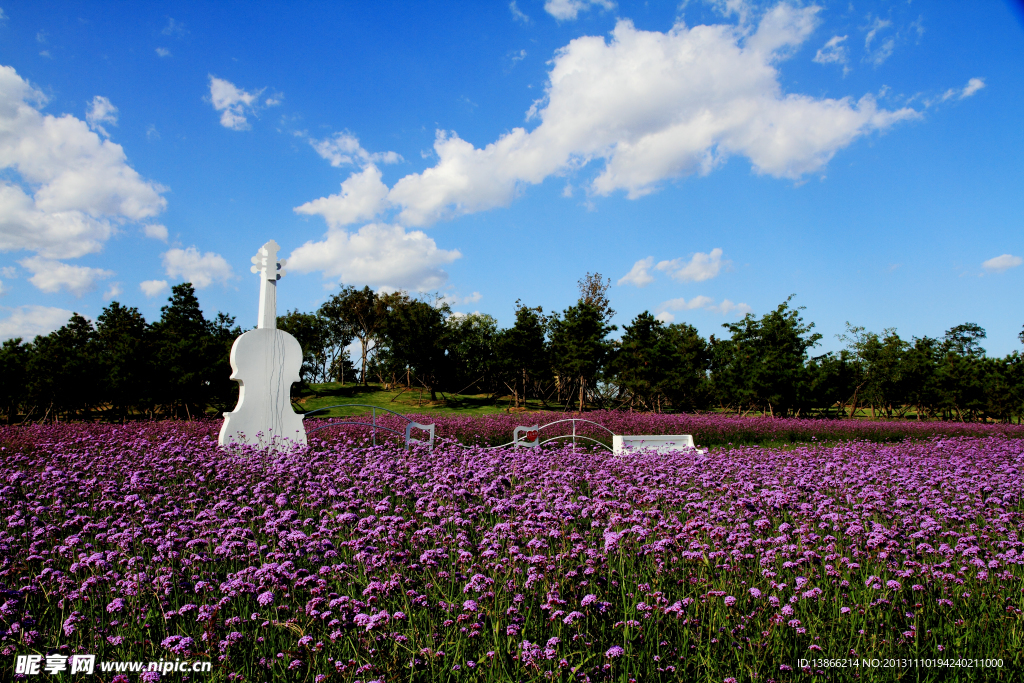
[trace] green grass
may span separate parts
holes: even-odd
[[[437,401],[430,401],[430,392],[421,387],[386,389],[381,385],[372,383],[366,386],[356,383],[328,383],[311,385],[292,400],[296,412],[304,413],[328,406],[346,403],[365,404],[401,413],[450,415],[454,414],[479,416],[503,413],[511,409],[517,412],[557,410],[556,406],[550,403],[546,409],[542,401],[531,399],[516,409],[510,397],[494,396],[490,394],[450,394],[437,392]],[[317,417],[340,417],[366,413],[366,408],[334,408],[317,414]]]

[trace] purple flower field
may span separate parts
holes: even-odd
[[[581,417],[605,426],[616,434],[692,434],[700,445],[763,444],[767,442],[786,443],[862,440],[888,442],[943,436],[990,436],[1001,435],[1024,438],[1024,425],[1012,424],[945,422],[833,420],[731,416],[712,414],[660,414],[605,410],[571,414],[548,412],[525,414],[497,414],[484,417],[449,415],[408,415],[420,423],[436,423],[436,433],[439,438],[455,439],[465,444],[496,445],[511,442],[513,429],[519,425],[543,424],[568,417]],[[579,423],[578,432],[610,444],[608,432]],[[385,414],[377,418],[379,422],[403,432],[406,422]],[[571,426],[562,424],[543,431],[543,438],[571,432]],[[326,424],[325,420],[311,420],[307,424]],[[368,413],[359,420],[370,420]],[[343,434],[338,427],[334,434]]]
[[[890,443],[842,441],[835,431],[817,436],[831,443],[778,448],[751,446],[713,447],[706,456],[683,453],[616,458],[605,452],[564,447],[516,451],[441,443],[432,451],[366,446],[361,433],[285,454],[223,453],[215,446],[219,422],[161,423],[121,426],[67,425],[0,428],[0,645],[7,679],[16,655],[93,653],[100,660],[212,660],[211,674],[165,674],[163,680],[245,681],[729,681],[852,680],[1019,680],[1022,663],[1022,482],[1024,439],[1007,437],[1009,427]],[[801,671],[799,661],[917,659],[919,666],[837,669],[821,665]],[[946,666],[964,660],[995,660],[985,671]],[[124,682],[130,678],[97,673],[95,680]],[[477,437],[488,442],[492,427],[482,424]]]

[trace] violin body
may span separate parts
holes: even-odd
[[[267,448],[289,447],[284,441],[305,445],[306,439],[302,415],[295,413],[291,405],[290,394],[291,385],[300,381],[300,372],[303,358],[300,344],[291,334],[275,328],[258,328],[244,333],[235,340],[230,351],[231,379],[239,383],[239,397],[234,411],[224,413],[225,418],[219,437],[219,445],[245,444]]]

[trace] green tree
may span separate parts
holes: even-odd
[[[631,408],[636,407],[660,412],[665,382],[672,364],[673,349],[667,337],[663,324],[645,310],[635,317],[631,323],[623,328],[623,336],[615,346],[610,365],[610,369],[621,389],[628,393]]]
[[[664,327],[664,343],[668,348],[668,357],[664,375],[658,385],[660,392],[666,396],[676,410],[699,410],[708,408],[712,394],[712,389],[708,374],[711,364],[711,351],[709,343],[699,333],[695,327],[686,323],[674,323]]]
[[[834,406],[839,414],[848,403],[853,403],[863,382],[861,368],[855,356],[847,349],[843,349],[837,354],[830,352],[810,359],[807,365],[809,384],[802,406],[806,409],[822,409],[827,417]],[[855,408],[851,406],[851,415]]]
[[[944,400],[944,407],[948,417],[956,416],[961,421],[976,420],[985,410],[987,402],[985,393],[986,366],[985,361],[985,350],[978,342],[986,337],[986,331],[975,323],[965,323],[947,330],[940,345],[939,382]]]
[[[37,336],[33,343],[28,363],[28,372],[31,384],[30,390],[33,401],[44,414],[44,420],[48,414],[55,418],[61,414],[66,416],[83,415],[87,418],[91,417],[90,409],[98,402],[96,388],[99,383],[95,329],[92,322],[74,312],[66,325],[46,336]]]
[[[380,329],[381,354],[383,363],[394,371],[409,369],[429,391],[432,401],[437,401],[436,393],[446,380],[448,330],[445,320],[450,314],[450,308],[445,304],[433,305],[425,301],[414,299],[404,292],[396,292],[379,298],[387,311]]]
[[[489,389],[493,384],[496,366],[495,340],[497,336],[497,322],[491,315],[474,313],[466,315],[450,315],[446,320],[447,382],[452,391],[460,391],[475,386]]]
[[[135,307],[126,307],[115,301],[105,308],[96,321],[96,336],[101,383],[96,389],[106,403],[110,405],[114,415],[123,419],[135,408],[142,406],[151,395],[150,383],[153,369],[148,336],[148,326],[142,314]]]
[[[516,320],[514,325],[498,333],[495,340],[495,352],[501,380],[512,392],[516,407],[520,406],[520,398],[525,401],[530,388],[548,380],[550,375],[550,363],[547,345],[545,339],[547,322],[542,307],[527,307],[517,300],[516,305]]]
[[[927,337],[914,338],[913,343],[906,351],[903,364],[903,375],[905,390],[905,400],[915,407],[915,411],[918,421],[923,416],[932,417],[942,410],[944,399],[940,383],[940,373],[939,362],[941,355],[938,339]]]
[[[877,409],[883,409],[891,418],[894,408],[902,414],[906,391],[903,374],[905,367],[904,358],[911,346],[899,337],[894,328],[885,329],[882,336],[847,323],[847,333],[839,337],[848,343],[850,350],[860,363],[863,375],[863,383],[861,389],[861,398],[870,405],[873,418]]]
[[[345,322],[331,319],[319,313],[303,313],[293,309],[277,319],[277,327],[295,337],[303,351],[303,363],[300,375],[304,383],[323,383],[335,380],[343,380],[347,357],[346,347],[351,343],[353,336],[350,326]]]
[[[157,391],[158,402],[165,406],[171,415],[190,417],[204,415],[208,406],[226,407],[237,394],[237,386],[230,378],[229,354],[232,342],[242,331],[234,325],[234,318],[220,312],[212,321],[205,318],[191,283],[182,283],[173,287],[168,306],[161,307],[161,318],[153,326],[154,350],[157,361],[154,385],[162,388]]]
[[[975,323],[965,323],[946,330],[943,342],[943,351],[967,358],[979,358],[985,356],[985,349],[980,346],[979,340],[986,338],[986,330]]]
[[[329,298],[318,311],[318,315],[328,321],[336,337],[348,336],[359,340],[361,348],[361,380],[364,386],[368,383],[367,368],[369,356],[375,349],[387,319],[388,307],[384,297],[379,296],[367,286],[360,290],[349,285]]]
[[[553,367],[558,379],[561,395],[565,394],[570,402],[575,395],[579,412],[583,410],[589,393],[595,386],[598,375],[604,367],[611,348],[606,335],[617,328],[605,324],[603,311],[594,304],[582,300],[574,306],[569,307],[560,315],[553,316],[550,321],[550,350]]]
[[[12,424],[19,413],[23,402],[27,396],[28,364],[31,353],[30,345],[23,343],[21,338],[15,338],[4,341],[0,349],[0,409],[6,413],[7,424]]]
[[[819,342],[821,334],[811,333],[814,323],[804,324],[799,312],[803,308],[793,309],[789,307],[792,295],[774,311],[767,313],[760,319],[748,313],[739,323],[727,323],[722,326],[731,331],[731,338],[713,344],[713,377],[716,388],[723,400],[740,408],[749,410],[757,407],[774,415],[784,416],[797,406],[806,388],[807,376],[805,365],[808,350]]]

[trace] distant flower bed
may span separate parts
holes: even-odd
[[[903,422],[724,416],[715,414],[661,414],[615,411],[595,411],[582,414],[567,414],[552,412],[474,416],[408,415],[419,422],[436,424],[438,437],[458,440],[468,444],[496,445],[510,442],[514,427],[548,423],[571,417],[582,418],[602,425],[615,434],[692,434],[697,444],[703,446],[773,442],[784,443],[859,440],[890,442],[939,436],[980,436],[1002,435],[1024,439],[1024,425],[951,422]],[[610,434],[602,429],[577,422],[577,432],[610,444]],[[542,440],[557,434],[571,434],[572,425],[562,424],[541,432]],[[405,422],[399,418],[378,414],[381,423],[404,432]],[[363,434],[337,429],[325,430],[326,434]],[[326,424],[321,419],[316,424]]]
[[[18,654],[95,655],[98,661],[212,661],[213,669],[189,680],[429,681],[588,680],[802,680],[801,660],[824,672],[828,660],[868,662],[863,680],[945,680],[950,662],[985,660],[977,680],[1012,680],[1021,653],[1022,478],[1024,441],[989,432],[886,444],[861,441],[780,449],[758,447],[712,448],[707,457],[684,453],[616,458],[605,452],[564,447],[514,451],[442,443],[433,451],[363,446],[363,439],[314,440],[309,448],[274,456],[256,453],[228,454],[216,448],[216,423],[167,423],[127,426],[66,425],[0,429],[0,650],[9,665]],[[699,418],[625,416],[612,428],[701,434]],[[870,669],[873,660],[932,662]],[[521,419],[494,422],[494,435]],[[851,672],[828,671],[828,677],[846,681]],[[439,419],[443,430],[462,423]]]

